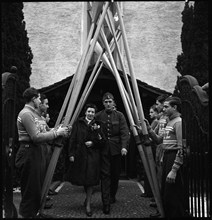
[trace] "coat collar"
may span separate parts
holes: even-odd
[[[81,121],[85,123],[85,124],[89,126],[93,124],[95,121],[95,119],[93,119],[88,125],[88,122],[85,117],[86,116],[79,118],[79,121]]]
[[[169,119],[171,120],[177,117],[180,117],[182,115],[178,112],[175,112],[175,113],[171,115]]]

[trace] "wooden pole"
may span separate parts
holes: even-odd
[[[47,173],[45,177],[42,189],[41,202],[40,208],[39,212],[42,213],[46,199],[47,194],[50,186],[58,158],[62,148],[56,146],[55,144],[55,148],[47,170]],[[93,52],[94,48],[96,42],[102,25],[106,14],[106,12],[110,3],[106,2],[101,16],[99,20],[98,25],[95,32],[92,43],[90,47],[84,63],[83,74],[82,72],[83,79],[80,81],[83,81],[85,73],[87,69],[88,63],[90,59]],[[71,103],[69,100],[69,105],[65,116],[64,125],[66,126],[70,120],[73,110],[75,106],[80,89],[83,83],[79,83],[77,87],[75,83],[75,89],[73,89],[73,94],[72,92],[73,101],[70,97],[71,101]],[[61,145],[62,141],[61,139],[59,142],[58,140],[58,144]],[[68,101],[68,96],[67,99]]]
[[[105,53],[104,53],[102,57],[102,62],[103,60],[104,64],[108,66],[110,70],[113,74],[115,77],[115,75],[109,60],[108,59]],[[129,105],[132,110],[132,106],[128,95],[126,90],[125,89],[125,88],[122,81],[120,81],[121,85],[121,87],[122,87],[126,97]],[[102,54],[103,52],[103,50],[97,41],[95,48],[95,52],[98,54]],[[112,47],[113,49],[115,48],[113,47]]]
[[[63,117],[69,101],[75,84],[76,82],[76,80],[82,65],[83,65],[90,43],[91,37],[92,37],[95,25],[96,24],[92,23],[91,28],[89,32],[88,38],[86,43],[85,48],[82,55],[79,63],[78,64],[76,72],[73,77],[67,93],[61,109],[55,125],[55,127],[59,125],[60,124]]]
[[[122,32],[124,45],[126,53],[128,63],[131,75],[134,93],[138,109],[138,113],[139,115],[143,133],[147,140],[148,135],[147,129],[144,120],[144,116],[140,97],[136,80],[134,74],[133,66],[132,64],[130,52],[128,45],[127,40],[126,34],[122,17],[120,11],[119,6],[117,2],[115,2],[119,19],[120,21],[120,25]],[[160,213],[162,217],[164,216],[164,212],[162,204],[161,196],[160,194],[159,187],[156,175],[155,166],[154,160],[153,159],[151,147],[149,142],[147,141],[146,142],[146,147],[145,149],[148,157],[148,161],[151,172],[151,174],[149,177],[149,181],[153,182],[152,187],[153,185],[152,189],[158,208]]]
[[[144,151],[141,144],[140,138],[134,126],[134,122],[125,96],[124,93],[121,83],[121,80],[117,70],[111,53],[108,46],[107,40],[104,34],[104,32],[102,32],[103,39],[105,43],[107,52],[108,52],[112,67],[115,74],[116,79],[119,89],[121,95],[125,108],[132,130],[139,152],[143,162],[144,167],[152,189],[153,193],[157,200],[158,200],[153,183],[151,176],[151,171],[149,167],[148,161],[146,159]]]
[[[126,55],[130,72],[132,81],[135,98],[138,110],[138,113],[141,121],[142,131],[144,135],[146,135],[148,134],[147,130],[146,125],[143,119],[144,119],[144,116],[141,101],[139,94],[139,92],[136,80],[134,74],[133,66],[131,61],[131,57],[129,47],[127,41],[127,39],[124,25],[121,13],[119,7],[118,3],[116,1],[115,3],[117,10],[118,15],[123,38],[124,46],[126,53]]]
[[[90,93],[90,92],[93,87],[94,83],[95,83],[100,72],[102,68],[103,64],[103,62],[102,61],[95,76],[94,75],[99,64],[100,60],[101,59],[103,55],[103,51],[99,46],[98,42],[97,42],[94,49],[95,51],[99,56],[94,68],[92,72],[85,88],[82,95],[81,96],[79,103],[77,107],[73,116],[73,118],[77,118],[78,116],[78,115],[82,109],[83,106],[87,98]],[[114,48],[114,41],[111,40],[110,45],[111,50],[115,49]],[[117,32],[117,38],[121,37],[120,36],[120,32]],[[72,124],[72,120],[70,123]]]
[[[122,97],[125,106],[131,126],[135,139],[138,144],[138,149],[143,162],[144,167],[154,196],[160,212],[162,217],[164,216],[163,210],[162,203],[160,196],[158,185],[154,182],[154,178],[151,177],[153,176],[155,176],[156,178],[155,165],[151,163],[154,159],[153,158],[152,151],[149,151],[148,147],[144,147],[144,149],[143,149],[141,144],[139,143],[137,130],[134,129],[134,123],[131,117],[130,111],[126,109],[127,103],[127,100],[123,98],[124,94],[124,91]],[[110,57],[112,67],[115,74],[116,79],[119,87],[120,92],[122,95],[123,87],[120,77],[116,68],[115,63],[113,59],[112,55],[108,49],[108,46],[106,46],[107,51]],[[106,39],[107,38],[103,38],[106,44],[107,44]],[[149,161],[145,158],[147,157],[149,160]],[[150,165],[148,162],[150,161]],[[151,175],[152,172],[152,176]]]
[[[100,30],[104,20],[108,6],[109,6],[109,2],[106,2],[104,6],[104,8],[101,16],[99,21],[93,38],[91,42],[91,44],[84,62],[81,71],[80,69],[81,75],[81,76],[78,82],[78,85],[74,87],[76,88],[73,92],[71,97],[72,103],[72,105],[69,105],[68,109],[67,110],[66,117],[64,123],[64,124],[68,123],[70,119],[74,109],[73,107],[73,103],[76,103],[78,97],[79,91],[83,82],[84,78],[86,74],[87,68],[93,52],[94,50],[94,48],[98,38]]]
[[[80,113],[85,102],[94,84],[103,65],[102,65],[103,63],[102,62],[98,70],[96,76],[95,74],[98,66],[100,62],[100,60],[102,56],[102,54],[100,54],[95,65],[93,70],[91,74],[84,90],[81,96],[78,104],[72,118],[74,119],[78,117],[79,113]],[[72,119],[71,121],[71,125],[73,123]]]
[[[127,75],[125,69],[123,62],[123,60],[121,56],[121,52],[119,47],[118,42],[115,36],[115,29],[114,24],[110,21],[112,20],[111,15],[110,13],[107,13],[108,17],[108,21],[110,26],[111,26],[111,30],[114,37],[116,47],[117,51],[121,66],[127,89],[132,106],[133,113],[134,119],[137,125],[139,124],[138,120],[139,121],[137,113],[137,107],[136,107],[132,92]]]
[[[92,23],[90,29],[85,46],[84,47],[83,53],[78,64],[77,68],[76,73],[75,73],[68,91],[65,98],[64,102],[56,122],[55,127],[60,123],[64,114],[65,110],[67,107],[67,103],[69,102],[73,88],[74,87],[76,82],[78,82],[79,78],[81,77],[79,73],[81,73],[82,65],[84,64],[85,60],[90,44],[91,39],[93,35],[94,29],[95,31],[96,22],[101,11],[99,7],[100,7],[102,3],[100,4],[94,4],[94,11],[96,12],[92,14],[94,15],[89,17],[92,19]]]

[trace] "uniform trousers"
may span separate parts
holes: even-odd
[[[32,217],[36,216],[38,212],[40,207],[41,193],[42,187],[46,172],[46,157],[43,150],[42,145],[27,144],[21,144],[16,156],[16,165],[19,169],[20,167],[21,179],[20,183],[21,189],[21,199],[19,211],[20,215],[21,215],[26,218]]]
[[[116,155],[112,156],[109,151],[108,154],[101,154],[101,185],[102,201],[104,205],[109,205],[110,203],[110,197],[115,197],[118,189],[118,185],[121,168],[121,154]]]
[[[168,218],[185,217],[185,208],[183,200],[184,191],[183,184],[181,169],[178,170],[176,176],[175,183],[170,183],[166,182],[166,178],[168,174],[171,170],[175,160],[176,154],[177,151],[168,151],[164,153],[164,154],[162,166],[162,179],[161,190],[163,205],[164,210],[165,214],[165,217]]]

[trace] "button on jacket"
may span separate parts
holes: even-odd
[[[130,138],[128,126],[125,118],[123,114],[123,113],[120,112],[116,110],[113,110],[109,112],[105,111],[107,110],[103,110],[99,112],[95,115],[96,120],[102,121],[103,131],[107,139],[105,148],[102,149],[102,153],[108,153],[109,150],[111,154],[112,155],[116,155],[121,153],[121,149],[125,147],[128,151],[129,143],[129,136]]]

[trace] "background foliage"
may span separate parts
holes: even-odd
[[[29,40],[27,36],[27,32],[25,29],[25,25],[23,11],[23,2],[1,2],[1,26],[2,48],[2,73],[6,72],[10,72],[11,66],[16,66],[18,70],[18,74],[17,95],[17,112],[23,107],[24,103],[22,96],[23,91],[30,86],[31,65],[33,56],[31,49],[29,45]]]
[[[201,86],[208,82],[208,71],[209,67],[208,52],[208,1],[195,1],[193,6],[189,5],[189,1],[186,1],[184,9],[182,13],[182,21],[183,23],[181,36],[182,52],[177,58],[176,68],[182,76],[187,75],[191,75],[195,77]]]

